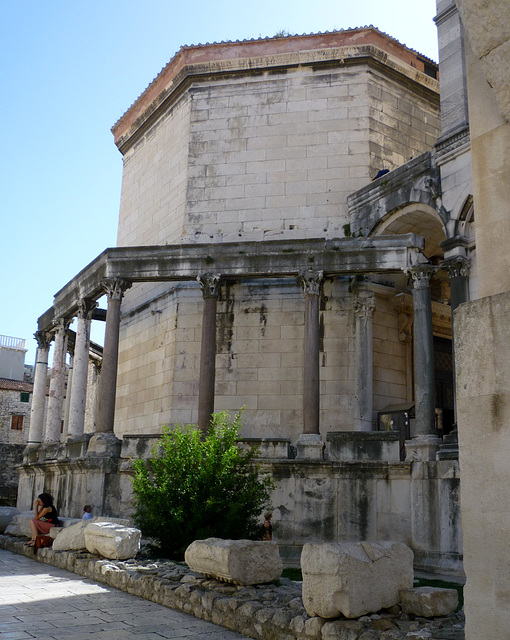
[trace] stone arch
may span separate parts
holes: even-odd
[[[425,246],[424,253],[428,259],[443,259],[444,253],[441,244],[447,237],[447,231],[444,222],[436,209],[429,205],[417,202],[413,202],[396,210],[392,210],[376,224],[370,235],[375,236],[414,233],[425,238]]]

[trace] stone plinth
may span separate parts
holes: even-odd
[[[399,462],[400,458],[400,449],[399,432],[395,431],[387,432],[329,432],[326,437],[328,455],[330,460],[341,461],[378,461]]]
[[[301,565],[303,576],[303,603],[308,614],[325,618],[334,618],[342,615],[348,618],[354,618],[399,604],[401,590],[411,588],[413,583],[413,551],[403,543],[385,542],[361,542],[359,543],[342,543],[308,544],[304,545],[301,558]]]
[[[227,540],[216,538],[194,541],[187,549],[185,553],[185,561],[193,571],[235,584],[248,585],[268,583],[278,579],[282,571],[282,564],[279,554],[278,546],[274,543],[265,541],[235,540]]]
[[[256,456],[257,458],[278,459],[288,459],[289,457],[290,438],[252,438],[243,438],[240,445],[247,447],[256,447],[258,450]]]

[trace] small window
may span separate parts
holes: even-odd
[[[20,402],[24,403],[28,403],[30,398],[30,394],[26,392],[21,392],[20,395]]]
[[[12,415],[11,428],[11,429],[16,430],[22,430],[23,426],[23,422],[24,416],[22,415]]]

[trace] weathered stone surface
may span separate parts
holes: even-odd
[[[444,616],[454,612],[458,605],[458,592],[454,589],[449,589],[430,587],[421,587],[413,589],[403,590],[400,593],[402,609],[404,613],[411,614],[422,617],[433,617]]]
[[[50,536],[54,538],[53,549],[58,551],[69,550],[77,550],[86,548],[85,537],[84,533],[86,526],[94,522],[105,522],[117,524],[125,527],[129,527],[131,523],[128,519],[105,517],[96,517],[90,520],[82,520],[71,526],[64,528],[60,528],[56,527],[50,531]]]
[[[17,508],[13,507],[2,506],[0,509],[0,533],[4,533],[7,527],[11,522],[14,516],[19,514],[21,512]]]
[[[5,533],[9,535],[31,537],[30,525],[30,521],[34,516],[33,511],[25,511],[14,516],[9,524],[5,529]],[[81,520],[72,518],[59,517],[62,527],[60,528],[65,528],[75,524]]]
[[[276,580],[281,576],[282,566],[278,546],[273,542],[242,540],[227,540],[216,538],[210,538],[205,540],[194,541],[187,549],[185,553],[185,560],[191,570],[220,579],[243,585],[263,584]]]
[[[29,522],[34,516],[33,511],[19,513],[14,516],[11,521],[7,526],[4,532],[9,535],[31,537]]]
[[[354,618],[398,604],[400,590],[412,588],[413,580],[413,551],[403,543],[385,542],[361,542],[359,543],[341,543],[307,544],[303,547],[301,562],[303,577],[303,603],[309,616],[320,616],[326,618],[335,618],[341,614],[348,618]]]
[[[112,559],[126,559],[135,557],[140,548],[141,531],[135,528],[127,527],[108,522],[91,522],[84,528],[84,533],[86,549],[91,553],[96,554]]]

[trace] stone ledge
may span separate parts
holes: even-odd
[[[34,557],[32,549],[24,546],[25,540],[6,535],[0,535],[0,548],[73,572],[84,577],[211,622],[257,640],[340,640],[347,637],[351,640],[361,640],[362,636],[371,640],[383,639],[402,640],[419,637],[447,637],[451,640],[464,640],[464,615],[460,613],[432,620],[402,615],[399,607],[354,620],[338,619],[333,622],[317,617],[310,617],[304,610],[301,595],[301,583],[282,578],[278,583],[247,587],[230,585],[196,575],[186,565],[164,560],[151,561],[141,560],[115,561],[103,559],[86,552],[64,551],[56,552],[49,548],[40,549]],[[415,635],[426,631],[425,635]]]

